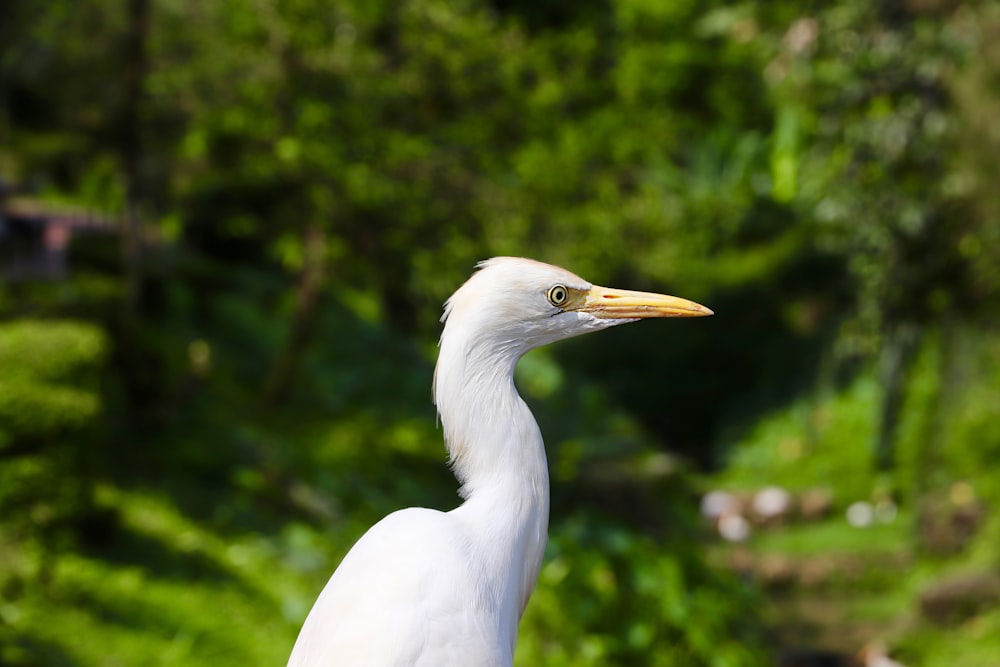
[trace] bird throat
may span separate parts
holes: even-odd
[[[435,397],[454,472],[461,484],[460,494],[466,501],[452,513],[470,527],[470,546],[485,571],[481,573],[497,596],[498,612],[511,625],[512,638],[516,636],[516,626],[537,580],[546,543],[549,506],[549,485],[547,463],[541,433],[533,416],[513,385],[513,370],[521,354],[511,349],[481,349],[449,345],[448,336],[443,336],[435,377]]]

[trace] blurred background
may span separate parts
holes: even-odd
[[[429,395],[441,304],[483,258],[510,253],[557,263],[599,284],[672,293],[708,304],[717,316],[698,321],[641,323],[533,352],[518,367],[518,383],[546,435],[553,486],[551,540],[539,585],[522,623],[516,665],[752,666],[873,665],[888,655],[905,666],[996,667],[1000,654],[1000,178],[1000,3],[939,0],[696,2],[692,0],[46,0],[6,0],[0,22],[0,663],[7,665],[282,665],[310,606],[338,560],[368,526],[393,509],[419,504],[447,510],[458,503]]]

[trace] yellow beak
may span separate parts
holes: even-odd
[[[575,310],[587,312],[598,318],[608,319],[655,318],[676,317],[697,317],[714,315],[712,310],[695,302],[678,297],[654,293],[614,289],[594,285],[585,294],[581,304]]]

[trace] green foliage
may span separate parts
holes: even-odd
[[[947,344],[940,335],[926,338],[915,361],[907,387],[905,406],[897,438],[900,459],[897,469],[887,478],[874,472],[869,464],[875,429],[874,416],[869,408],[877,400],[879,389],[871,369],[860,372],[847,386],[802,400],[760,420],[730,448],[731,455],[720,481],[737,488],[751,489],[762,483],[776,483],[796,492],[814,488],[832,488],[842,506],[875,492],[901,491],[911,501],[929,489],[940,489],[960,480],[973,480],[983,496],[996,499],[997,487],[988,471],[1000,438],[993,415],[1000,390],[1000,380],[995,373],[996,345],[991,337],[983,337],[972,330],[951,331]],[[971,446],[952,446],[957,441]]]
[[[826,618],[842,612],[850,622],[885,628],[897,648],[893,655],[905,663],[979,665],[989,664],[996,652],[996,611],[986,608],[961,626],[945,630],[920,617],[920,592],[939,578],[965,569],[994,570],[998,562],[998,516],[993,510],[999,494],[994,472],[997,436],[994,415],[1000,387],[996,373],[997,340],[974,329],[954,325],[924,340],[910,373],[898,435],[899,463],[891,473],[880,475],[871,470],[868,455],[875,429],[871,412],[866,409],[879,389],[866,369],[849,384],[812,401],[794,404],[764,419],[735,445],[727,469],[712,483],[739,490],[753,490],[774,483],[793,491],[824,487],[835,494],[831,517],[821,523],[796,525],[783,530],[763,530],[753,536],[748,547],[759,559],[777,558],[780,563],[801,562],[804,572],[810,563],[844,562],[832,572],[851,578],[834,591],[809,592],[805,585],[784,594],[793,599],[822,598]],[[990,510],[963,549],[951,558],[921,558],[919,537],[928,497],[950,497],[953,503],[985,503]],[[850,501],[882,499],[895,495],[901,509],[892,522],[857,529],[844,521],[842,511]],[[958,636],[962,642],[961,654],[950,650]],[[779,623],[793,624],[771,607]],[[907,619],[905,628],[894,627],[901,617]],[[864,563],[867,571],[857,572],[859,563]]]
[[[965,667],[987,667],[993,664],[1000,647],[1000,612],[994,611],[976,617],[970,622],[956,628],[946,628],[932,627],[925,628],[919,633],[914,633],[903,642],[899,650],[901,660],[920,658],[921,664],[930,667],[945,667],[949,665],[961,665]]]
[[[280,596],[301,585],[283,561],[288,556],[276,545],[262,542],[260,536],[224,539],[178,513],[171,501],[100,485],[96,494],[99,506],[120,516],[118,551],[96,555],[83,551],[64,555],[43,582],[38,577],[36,556],[23,553],[17,569],[24,578],[4,585],[17,595],[7,598],[0,614],[0,656],[7,665],[56,664],[155,664],[160,665],[233,664],[261,661],[277,663],[284,659],[292,627],[280,620]]]
[[[135,309],[127,308],[117,244],[73,238],[70,280],[0,285],[0,562],[0,658],[6,664],[240,664],[281,661],[329,569],[370,523],[401,505],[453,506],[457,501],[428,396],[439,304],[484,256],[515,253],[560,263],[599,283],[676,292],[712,305],[718,317],[669,329],[635,326],[526,357],[516,376],[547,437],[554,485],[552,548],[523,627],[518,664],[751,665],[762,655],[755,599],[742,583],[704,565],[691,515],[688,461],[727,468],[713,481],[749,490],[765,483],[833,489],[838,507],[873,494],[897,494],[910,521],[923,494],[968,481],[977,499],[1000,502],[990,471],[1000,448],[995,308],[997,289],[997,52],[995,3],[713,2],[634,0],[563,2],[238,0],[145,0],[115,5],[92,0],[10,1],[0,28],[0,178],[31,189],[35,205],[140,211],[149,240]],[[907,541],[902,522],[864,540],[838,524],[772,537],[764,552],[853,551]],[[902,641],[905,662],[942,661],[944,634],[918,631]],[[914,354],[891,387],[877,369],[901,331],[912,332]],[[962,559],[994,567],[999,523],[993,517]],[[881,432],[896,446],[896,468],[880,476],[869,463]],[[961,631],[978,642],[996,626],[987,613]],[[151,10],[145,37],[127,12],[142,5]],[[137,63],[124,49],[138,37],[148,57]],[[916,591],[886,589],[889,601],[910,599]],[[881,408],[900,395],[898,415]]]
[[[41,381],[71,381],[100,364],[105,354],[106,340],[100,330],[85,322],[21,320],[5,323],[0,332],[0,365],[4,366],[4,379],[24,378]]]
[[[98,412],[99,402],[91,392],[62,388],[44,383],[20,382],[5,382],[0,385],[0,419],[4,425],[3,438],[9,443],[14,434],[25,436],[52,435],[66,429],[76,429],[87,424]]]
[[[994,417],[1000,400],[1000,376],[997,372],[1000,349],[995,338],[970,328],[956,327],[929,341],[918,366],[923,372],[923,383],[935,389],[932,401],[920,406],[918,390],[913,392],[912,409],[913,420],[927,424],[922,432],[914,433],[910,445],[914,478],[923,490],[944,490],[959,482],[970,483],[974,498],[994,506],[1000,499],[1000,487],[992,471],[993,462],[1000,453],[1000,429]],[[988,530],[981,538],[990,540],[996,534]],[[920,390],[920,376],[914,379],[915,389]]]
[[[838,495],[837,501],[843,506],[869,496],[876,480],[869,464],[874,431],[874,416],[870,408],[877,398],[878,388],[869,372],[858,377],[847,387],[818,404],[810,399],[802,399],[797,403],[759,421],[755,428],[729,449],[732,453],[722,478],[723,483],[738,488],[752,490],[764,480],[797,492],[818,488],[833,487]]]
[[[745,666],[762,664],[762,638],[753,620],[756,601],[749,588],[736,579],[706,569],[690,546],[678,541],[658,542],[596,519],[571,519],[554,528],[548,554],[536,592],[523,621],[516,664],[581,665],[678,665]]]
[[[816,242],[847,257],[857,284],[857,313],[861,328],[849,342],[860,346],[902,322],[924,322],[965,298],[964,265],[956,246],[965,225],[954,212],[959,196],[948,184],[950,169],[946,154],[958,128],[956,112],[948,103],[948,70],[967,46],[940,27],[936,16],[897,14],[886,6],[849,1],[829,5],[814,16],[804,16],[789,26],[780,51],[766,69],[779,108],[776,144],[809,145],[808,150],[796,150],[787,157],[799,161],[800,184],[793,195],[805,218],[817,222]]]
[[[98,414],[101,399],[94,389],[94,372],[103,362],[107,343],[103,333],[93,325],[79,322],[22,320],[0,325],[0,365],[4,370],[0,383],[0,441],[9,445],[18,437],[37,437],[52,436],[67,430],[77,430],[89,424]]]
[[[100,410],[100,397],[97,391],[98,371],[103,364],[107,343],[103,332],[92,324],[68,321],[21,320],[0,325],[0,365],[4,370],[0,383],[0,443],[12,448],[17,438],[49,438],[68,431],[78,431],[94,421]]]
[[[88,449],[100,422],[103,404],[100,382],[108,345],[106,334],[92,323],[66,320],[24,320],[0,323],[0,469],[0,514],[5,518],[0,526],[0,559],[6,562],[0,577],[4,598],[19,597],[21,587],[33,578],[48,576],[52,553],[75,546],[80,527],[93,517],[88,478],[92,457]],[[21,664],[8,649],[12,638],[8,626],[20,620],[18,606],[6,603],[0,615],[0,657],[5,662]]]

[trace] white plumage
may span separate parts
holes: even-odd
[[[481,263],[478,270],[447,302],[433,392],[463,503],[449,513],[416,507],[395,512],[376,524],[356,543],[330,579],[307,618],[289,660],[288,667],[509,667],[512,663],[518,623],[537,580],[547,538],[549,487],[545,451],[538,426],[513,384],[513,368],[524,353],[543,344],[647,317],[699,316],[712,314],[707,308],[677,297],[597,287],[558,267],[520,258],[495,258]]]

